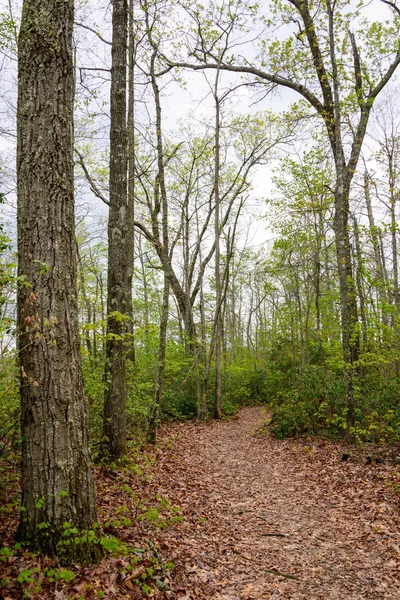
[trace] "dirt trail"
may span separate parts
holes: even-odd
[[[279,441],[267,436],[254,435],[264,413],[258,407],[242,410],[236,421],[167,426],[162,435],[172,441],[165,444],[159,460],[158,475],[161,491],[183,508],[184,524],[165,537],[165,550],[171,554],[181,572],[182,598],[214,598],[218,600],[257,599],[396,600],[400,599],[400,526],[398,498],[386,484],[396,476],[395,468],[382,465],[370,467],[354,460],[341,462],[342,447],[327,442]]]

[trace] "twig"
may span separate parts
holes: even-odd
[[[144,541],[146,542],[158,562],[158,565],[160,569],[163,576],[164,578],[165,576],[165,568],[157,550],[157,549],[154,544],[150,539],[145,539]]]
[[[281,572],[277,570],[273,569],[271,570],[265,570],[265,573],[267,573],[283,577],[289,579],[299,580],[300,579],[298,576]]]
[[[109,200],[104,196],[95,182],[91,176],[87,168],[83,157],[79,151],[75,147],[74,150],[79,159],[78,162],[83,170],[90,187],[91,191],[100,199],[106,204],[109,205]]]

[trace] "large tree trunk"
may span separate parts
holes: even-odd
[[[83,387],[78,323],[73,173],[73,105],[74,87],[72,49],[73,0],[24,0],[19,42],[18,140],[17,159],[18,189],[18,233],[19,275],[28,283],[18,286],[18,320],[21,385],[22,471],[22,513],[17,537],[29,543],[31,549],[59,555],[65,563],[73,560],[90,561],[100,556],[98,544],[88,543],[65,545],[65,522],[83,532],[92,529],[97,524]]]
[[[108,274],[107,297],[107,329],[105,379],[106,384],[104,410],[104,433],[103,454],[111,461],[122,457],[126,451],[126,429],[127,425],[126,402],[126,373],[127,293],[127,272],[128,268],[127,245],[128,209],[127,186],[127,160],[126,97],[126,80],[127,64],[126,57],[128,17],[127,0],[113,0],[113,11],[112,24],[113,30],[112,53],[111,88],[110,160],[110,191],[108,229]]]

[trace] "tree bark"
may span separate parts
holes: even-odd
[[[126,371],[127,295],[127,275],[128,265],[127,246],[128,224],[127,169],[126,90],[127,63],[126,58],[128,16],[127,0],[113,0],[113,9],[112,26],[113,30],[112,49],[110,149],[110,186],[108,233],[107,321],[106,360],[105,369],[104,435],[102,453],[110,462],[123,457],[126,451],[126,433],[127,423],[126,400]]]
[[[353,218],[353,223],[355,247],[355,254],[357,258],[357,264],[355,268],[356,272],[356,279],[358,291],[360,307],[362,330],[362,339],[365,352],[368,348],[368,333],[367,314],[365,296],[362,278],[362,271],[363,263],[359,230],[359,226],[355,215]]]
[[[169,317],[169,281],[165,272],[164,272],[163,295],[159,340],[157,375],[154,394],[154,402],[149,423],[147,437],[147,441],[152,444],[156,443],[157,432],[161,408],[162,407],[164,383],[165,365],[168,323]]]
[[[365,170],[364,175],[364,191],[368,215],[371,239],[373,247],[374,253],[378,296],[381,304],[381,316],[383,324],[386,326],[388,325],[388,316],[386,310],[387,299],[386,288],[387,290],[384,274],[381,251],[379,233],[375,224],[370,193],[370,182],[368,173]]]
[[[127,324],[129,336],[127,346],[127,357],[131,362],[135,363],[134,322],[133,317],[132,288],[134,269],[134,225],[135,203],[134,199],[135,193],[135,179],[134,175],[135,165],[135,155],[134,106],[134,73],[136,49],[134,27],[134,9],[133,0],[129,0],[129,33],[128,56],[128,104],[127,127],[128,159],[128,203],[127,244],[126,248],[127,254],[126,292],[127,296],[127,308],[126,313],[129,318]]]
[[[22,510],[18,538],[29,543],[30,549],[60,556],[64,562],[75,561],[91,562],[101,555],[100,546],[92,542],[67,545],[66,523],[82,532],[96,527],[96,514],[83,385],[78,322],[73,165],[73,110],[74,86],[72,48],[73,0],[24,0],[18,47],[18,137],[17,160],[18,188],[18,232],[19,276],[26,280],[18,289],[18,336],[21,383],[22,475]]]
[[[215,201],[214,218],[215,252],[215,285],[216,307],[215,334],[215,388],[214,411],[214,418],[219,419],[222,417],[222,386],[221,363],[222,336],[221,301],[221,285],[220,262],[220,190],[219,186],[220,172],[220,99],[218,95],[219,71],[217,71],[216,75],[214,91],[215,109],[215,139],[214,162],[214,197]]]

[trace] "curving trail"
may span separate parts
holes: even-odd
[[[161,544],[177,565],[178,592],[170,596],[183,599],[197,598],[223,600],[261,599],[346,600],[400,600],[400,535],[399,498],[387,484],[400,478],[398,467],[380,465],[367,466],[360,460],[341,461],[343,446],[321,441],[289,440],[281,441],[255,433],[265,415],[261,408],[248,408],[241,411],[238,418],[228,422],[169,425],[164,428],[156,478],[161,492],[182,508],[184,524],[163,534]]]

